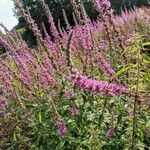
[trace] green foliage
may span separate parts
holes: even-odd
[[[148,0],[111,0],[113,7],[115,11],[120,13],[122,9],[123,11],[125,8],[128,9],[133,9],[134,7],[149,6],[149,4]]]

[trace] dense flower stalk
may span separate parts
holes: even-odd
[[[40,76],[42,85],[46,86],[46,87],[50,86],[53,87],[58,83],[56,81],[49,71],[49,69],[44,67],[38,69],[38,73]]]
[[[96,61],[99,65],[101,69],[104,73],[110,77],[112,77],[115,73],[115,72],[111,67],[111,66],[101,55],[97,53],[95,56]]]
[[[83,4],[84,3],[80,4],[80,6],[82,17],[84,21],[85,25],[86,24],[91,20],[88,18],[87,12],[86,14],[85,8]]]
[[[60,35],[59,34],[55,25],[52,15],[48,17],[50,18],[48,19],[50,26],[51,31],[53,36],[56,38]]]
[[[98,94],[111,96],[115,96],[123,94],[127,94],[129,92],[128,89],[122,86],[118,85],[114,83],[110,83],[102,81],[93,80],[89,78],[90,77],[84,75],[80,72],[73,72],[75,73],[70,73],[68,77],[69,80],[73,80],[74,78],[74,83],[80,88],[83,90],[90,91],[94,93],[94,94]]]
[[[87,25],[83,28],[86,28],[82,30],[82,34],[80,35],[83,46],[85,53],[88,53],[92,48],[92,42],[90,32],[89,26]]]
[[[12,55],[14,60],[17,65],[20,72],[22,78],[25,83],[28,84],[30,83],[31,84],[32,79],[33,79],[28,69],[28,67],[26,67],[26,66],[22,58],[23,57],[19,57],[21,56],[15,52],[14,52],[10,55]]]

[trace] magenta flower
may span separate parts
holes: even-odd
[[[40,75],[41,79],[41,81],[42,85],[47,86],[51,86],[52,87],[56,86],[57,82],[51,74],[51,71],[50,73],[49,68],[42,67],[38,69],[38,74]]]
[[[73,90],[66,90],[64,94],[66,97],[70,98],[74,97],[75,94],[74,94]]]
[[[76,106],[73,106],[70,111],[72,116],[74,116],[79,115],[79,111]]]
[[[52,34],[56,39],[59,35],[59,34],[55,25],[54,20],[51,14],[50,15],[48,21],[50,25],[50,29],[52,33]]]
[[[101,41],[99,47],[101,49],[105,52],[108,52],[108,46],[106,42],[107,41]]]
[[[65,124],[64,120],[60,119],[58,119],[55,124],[55,125],[57,129],[58,135],[62,137],[63,138],[67,136],[67,131],[66,122]]]
[[[122,86],[118,85],[114,83],[110,83],[102,81],[100,81],[89,79],[89,77],[84,75],[80,72],[73,72],[75,73],[70,73],[70,75],[68,77],[69,80],[74,80],[74,82],[77,86],[83,90],[90,91],[94,93],[95,94],[99,94],[103,95],[114,96],[123,94],[127,94],[129,92],[128,89]]]
[[[95,4],[97,8],[97,9],[101,11],[102,10],[106,10],[111,8],[111,4],[109,0],[95,0]]]
[[[82,28],[82,34],[79,35],[81,39],[82,43],[85,53],[88,53],[92,48],[92,42],[90,32],[90,28],[87,24],[86,27],[85,25],[83,30]]]
[[[7,104],[5,100],[1,99],[0,100],[0,108],[4,108],[6,105]]]
[[[106,137],[107,139],[111,139],[114,135],[115,134],[114,129],[115,128],[111,127],[110,128],[107,132]]]

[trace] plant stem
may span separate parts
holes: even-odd
[[[102,111],[99,118],[99,128],[101,128],[102,120],[103,122],[103,117],[105,110],[108,100],[108,99],[107,97],[104,101],[104,102],[103,106]]]
[[[137,104],[139,97],[138,98],[139,85],[139,81],[140,75],[139,77],[140,73],[140,49],[138,52],[137,67],[138,72],[137,73],[137,80],[135,92],[134,106],[133,111],[133,124],[132,139],[132,144],[131,149],[134,150],[136,149],[136,137],[137,123]]]

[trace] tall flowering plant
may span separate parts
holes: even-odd
[[[150,126],[148,122],[149,118],[149,101],[148,97],[149,93],[149,73],[148,69],[149,59],[140,52],[146,49],[149,44],[148,42],[144,43],[148,36],[135,35],[135,32],[141,32],[141,26],[145,26],[144,19],[148,22],[150,21],[147,13],[141,14],[141,9],[136,9],[129,12],[124,12],[119,16],[115,16],[111,8],[111,3],[107,0],[97,0],[93,1],[96,8],[100,13],[100,17],[94,23],[89,19],[83,5],[74,0],[70,0],[74,10],[74,19],[76,26],[71,27],[64,10],[62,10],[64,15],[67,28],[65,29],[56,26],[50,10],[43,0],[39,1],[46,13],[52,35],[49,35],[43,24],[44,37],[38,26],[32,18],[29,11],[21,4],[19,0],[14,0],[16,7],[24,17],[37,39],[37,44],[35,48],[30,48],[17,33],[10,32],[2,25],[6,32],[6,38],[0,37],[0,43],[7,51],[4,57],[0,58],[0,116],[2,131],[0,134],[2,137],[2,143],[0,140],[0,145],[2,145],[2,149],[95,149],[110,149],[108,148],[116,149],[133,148],[140,146],[146,147],[149,139],[149,130]],[[129,64],[124,63],[124,58],[128,59]],[[141,64],[144,64],[144,73],[141,69]],[[128,82],[127,79],[126,72],[128,72]],[[142,118],[143,114],[145,118]],[[138,125],[138,119],[140,120]]]

